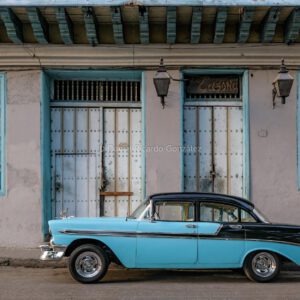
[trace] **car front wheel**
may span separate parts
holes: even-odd
[[[262,252],[257,252],[249,254],[245,262],[244,267],[244,271],[246,275],[250,280],[258,282],[268,282],[274,280],[278,275],[280,271],[281,263],[279,258],[277,254],[267,251],[260,251]]]
[[[74,279],[82,283],[93,283],[98,281],[104,277],[107,271],[109,263],[109,260],[104,250],[94,245],[90,244],[87,244],[80,246],[74,250],[71,254],[69,258],[69,269],[71,274]]]

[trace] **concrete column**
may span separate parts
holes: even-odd
[[[174,150],[173,146],[180,147],[180,83],[175,81],[171,81],[168,97],[166,99],[166,105],[164,110],[160,103],[160,98],[157,97],[156,91],[153,82],[155,71],[148,71],[146,74],[146,191],[147,195],[154,193],[167,192],[177,192],[181,190],[180,150]],[[180,74],[179,71],[171,71],[170,74],[175,78],[179,78]]]
[[[7,185],[7,195],[0,198],[0,245],[8,247],[36,247],[42,239],[41,224],[41,185],[40,162],[40,71],[11,71],[7,73],[7,96],[6,119],[7,128],[6,131],[6,157],[7,173],[2,175],[6,177]]]

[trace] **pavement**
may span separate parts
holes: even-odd
[[[295,300],[300,299],[300,272],[282,272],[278,280],[274,282],[264,284],[251,282],[239,272],[225,271],[218,272],[214,271],[189,271],[127,270],[110,270],[100,283],[86,285],[78,283],[72,279],[66,268],[37,268],[9,267],[1,266],[0,271],[0,300],[42,300],[46,299],[57,300],[101,299],[126,300],[145,299],[180,300],[184,299],[219,300],[253,300]]]

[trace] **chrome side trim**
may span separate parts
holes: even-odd
[[[95,236],[100,236],[123,237],[129,237],[136,238],[134,237],[153,238],[197,238],[209,240],[221,240],[244,241],[252,241],[261,242],[276,243],[292,245],[300,247],[300,242],[298,243],[286,241],[269,239],[246,239],[227,237],[218,237],[218,233],[219,234],[223,226],[221,225],[216,233],[212,234],[183,233],[173,233],[151,232],[137,232],[107,231],[95,230],[91,231],[87,230],[61,230],[60,233],[65,234],[72,235]]]

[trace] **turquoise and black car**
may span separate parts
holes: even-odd
[[[71,218],[49,221],[51,237],[50,244],[41,246],[43,252],[41,260],[58,260],[65,256],[69,258],[69,269],[72,276],[79,282],[90,283],[100,280],[106,273],[110,262],[118,263],[129,269],[135,268],[152,269],[236,269],[243,268],[249,279],[260,282],[267,282],[276,278],[284,261],[291,261],[300,266],[300,226],[272,224],[254,207],[253,203],[237,197],[217,194],[195,193],[167,193],[151,195],[130,217]]]

